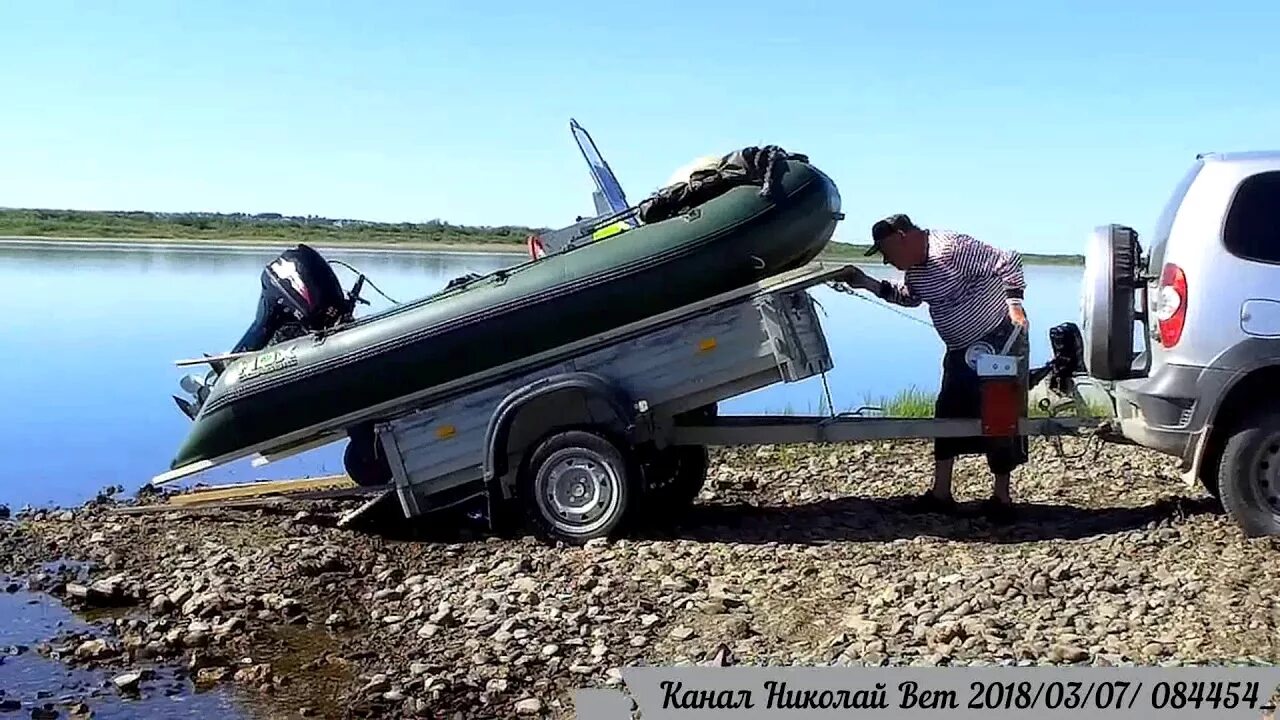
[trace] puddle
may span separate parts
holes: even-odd
[[[252,662],[270,662],[274,673],[289,680],[266,694],[226,685],[197,690],[185,672],[175,672],[178,668],[141,662],[129,668],[95,669],[72,668],[37,652],[40,643],[57,643],[59,635],[94,629],[95,623],[136,614],[136,608],[106,608],[74,613],[48,594],[24,589],[9,593],[3,591],[19,584],[0,575],[0,720],[10,717],[32,717],[32,709],[55,710],[58,718],[158,718],[194,717],[227,720],[299,717],[300,708],[309,708],[312,717],[327,718],[338,710],[341,688],[351,680],[351,672],[339,658],[342,640],[314,628],[279,626],[263,632]],[[123,695],[112,683],[112,678],[127,671],[151,671],[135,696]],[[59,562],[41,568],[48,577],[70,579],[66,571],[82,579],[85,568],[76,563]],[[93,715],[73,713],[83,711],[82,702]]]
[[[35,708],[57,712],[39,715],[52,718],[218,718],[222,720],[236,720],[256,717],[235,701],[230,693],[218,690],[196,693],[189,680],[175,677],[172,668],[151,667],[154,677],[142,683],[139,697],[123,697],[110,682],[121,671],[74,669],[39,655],[36,649],[40,643],[53,640],[59,632],[83,630],[91,627],[47,595],[22,591],[13,593],[0,593],[0,697],[0,720],[7,717],[32,717]],[[72,714],[76,709],[83,713],[86,706],[90,714]]]

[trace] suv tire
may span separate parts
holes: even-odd
[[[1218,487],[1222,505],[1248,536],[1280,535],[1280,413],[1261,413],[1246,420],[1227,438],[1218,468]]]

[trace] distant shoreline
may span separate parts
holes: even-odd
[[[91,249],[109,249],[150,248],[161,250],[208,250],[245,251],[266,248],[280,248],[304,241],[322,250],[335,251],[422,254],[497,255],[528,257],[524,247],[513,243],[475,242],[469,243],[429,240],[392,242],[375,240],[361,241],[276,237],[211,238],[151,237],[110,237],[39,235],[0,235],[0,247],[35,247],[40,246]],[[863,257],[867,246],[833,242],[819,257],[828,260],[850,260],[857,263],[874,264],[879,260]],[[1083,256],[1022,253],[1024,264],[1031,266],[1083,266]]]

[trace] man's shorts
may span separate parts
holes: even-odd
[[[987,353],[1000,353],[1014,328],[1013,322],[1006,318],[998,327],[976,342],[967,347],[948,350],[944,356],[941,388],[935,406],[935,416],[939,418],[981,418],[981,385],[973,363],[977,355]],[[996,474],[1007,474],[1028,460],[1028,442],[1025,436],[1006,438],[977,437],[937,438],[934,443],[934,458],[942,460],[964,455],[986,454],[989,469]],[[1026,414],[1029,367],[1029,343],[1025,333],[1020,333],[1008,353],[1019,357],[1018,367],[1022,398],[1020,415],[1024,418]]]

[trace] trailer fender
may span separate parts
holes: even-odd
[[[547,431],[566,424],[606,426],[617,432],[624,441],[631,442],[636,429],[637,408],[618,387],[599,375],[585,372],[572,372],[541,378],[510,393],[499,403],[489,422],[485,435],[483,468],[485,484],[492,490],[494,481],[508,473],[508,449],[511,430],[519,414],[534,402],[564,393],[577,395],[588,401],[594,400],[589,418],[566,417],[564,422],[548,423]]]

